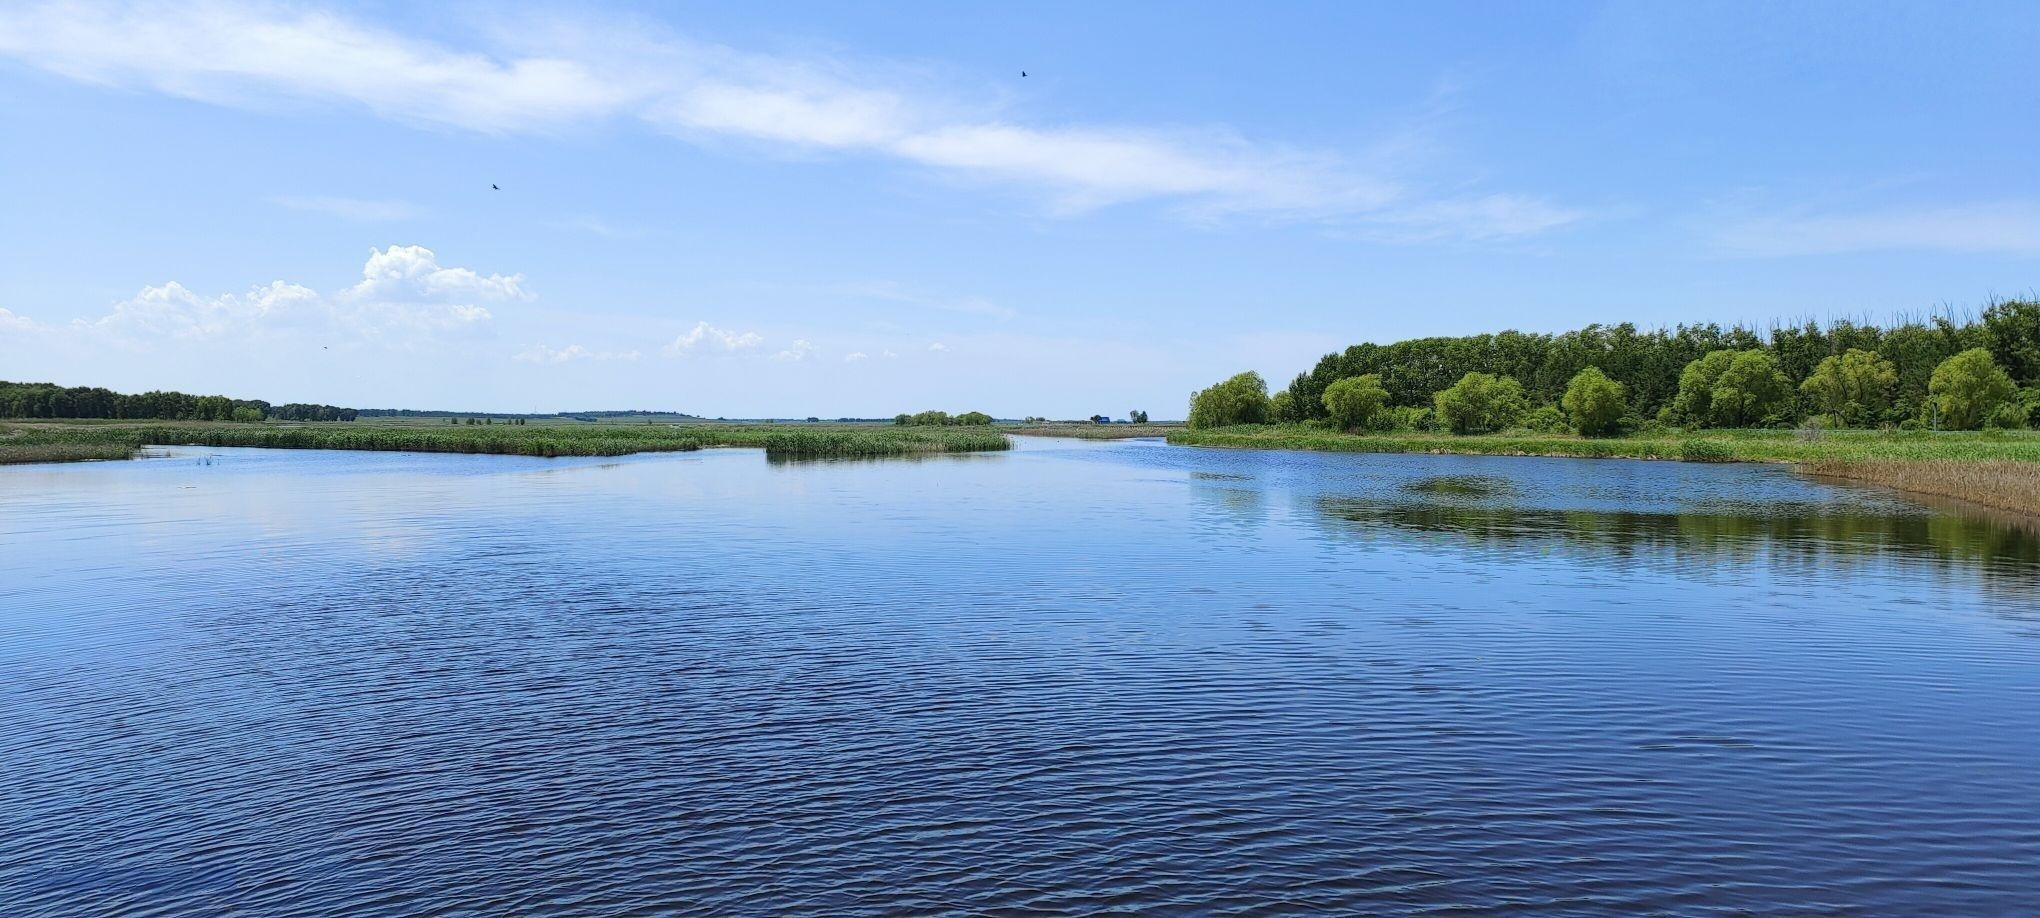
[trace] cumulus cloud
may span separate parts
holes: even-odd
[[[527,300],[533,297],[523,287],[524,275],[481,275],[468,268],[440,266],[434,251],[418,245],[393,245],[383,250],[371,249],[371,254],[363,269],[363,279],[343,293],[347,296],[364,299],[413,298],[433,299],[472,298],[496,300]]]
[[[682,356],[700,350],[731,352],[756,348],[763,343],[763,337],[755,332],[732,332],[717,328],[706,322],[698,322],[694,328],[678,336],[663,349],[667,356]]]
[[[493,274],[485,277],[465,268],[440,268],[432,251],[418,246],[393,246],[386,250],[372,250],[361,282],[329,297],[303,285],[278,280],[251,288],[244,294],[200,294],[175,281],[145,286],[134,297],[115,303],[109,312],[96,318],[73,320],[68,330],[123,346],[146,347],[162,343],[265,337],[301,333],[404,344],[451,334],[471,333],[487,328],[494,317],[485,306],[455,300],[460,293],[525,298],[515,279]]]
[[[844,359],[846,363],[861,361],[867,359],[868,355],[862,352],[853,352],[846,355]]]
[[[772,359],[782,361],[801,361],[814,353],[817,349],[811,342],[805,339],[795,339],[788,348],[775,354]]]
[[[579,361],[636,361],[642,356],[638,350],[622,351],[592,351],[578,344],[571,344],[563,348],[556,349],[539,343],[516,354],[513,359],[520,361],[539,364],[561,364]]]
[[[579,123],[630,118],[683,139],[726,144],[733,139],[778,149],[874,155],[946,175],[1034,190],[1064,214],[1131,201],[1158,201],[1199,220],[1236,215],[1394,225],[1421,223],[1429,234],[1490,238],[1540,232],[1575,220],[1575,212],[1522,194],[1440,202],[1404,180],[1368,173],[1340,155],[1253,141],[1221,128],[1193,130],[1136,125],[1029,125],[1007,116],[998,103],[966,99],[932,80],[876,60],[848,63],[745,52],[640,27],[614,28],[555,19],[486,35],[478,47],[456,47],[329,11],[248,3],[129,4],[83,1],[16,5],[0,11],[0,55],[81,82],[153,91],[218,104],[264,109],[298,101],[356,106],[388,119],[491,133],[557,131]]]
[[[938,352],[948,350],[948,346],[941,342],[935,342],[930,345],[929,350]]]
[[[23,333],[42,330],[43,326],[26,316],[15,313],[6,308],[0,308],[0,332],[12,332]]]

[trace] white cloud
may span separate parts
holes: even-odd
[[[895,359],[898,355],[893,351],[889,349],[883,351],[881,356],[885,359]]]
[[[43,330],[44,326],[28,317],[14,312],[6,308],[0,308],[0,332],[8,332],[25,333]]]
[[[693,329],[678,336],[662,350],[667,356],[682,356],[703,348],[731,352],[755,348],[763,344],[763,337],[755,332],[730,332],[715,327],[706,322],[698,322]]]
[[[328,297],[308,287],[279,280],[252,288],[245,294],[202,295],[174,281],[146,287],[99,318],[73,320],[70,331],[127,347],[146,348],[163,343],[255,338],[291,334],[315,334],[324,339],[367,339],[406,344],[449,334],[470,333],[487,328],[494,318],[487,308],[471,303],[443,301],[456,292],[523,295],[515,279],[494,275],[484,278],[465,268],[440,268],[429,248],[396,246],[373,252],[364,268],[364,281]]]
[[[411,219],[420,215],[420,210],[409,202],[390,200],[373,200],[326,196],[280,196],[271,198],[272,203],[289,209],[326,214],[357,222],[389,222]]]
[[[867,359],[868,355],[862,352],[853,352],[848,354],[844,357],[845,362],[852,362],[861,361]]]
[[[940,342],[935,342],[930,345],[929,350],[932,351],[944,351],[948,350],[948,346]]]
[[[618,361],[636,361],[642,356],[638,350],[617,352],[607,351],[592,351],[578,344],[571,344],[563,348],[556,349],[539,343],[513,356],[518,361],[542,364],[558,364],[588,360],[601,362]]]
[[[772,359],[782,361],[800,361],[805,359],[816,351],[815,345],[805,339],[795,339],[788,348],[775,354]]]
[[[433,251],[418,245],[393,245],[383,250],[371,249],[371,254],[363,269],[363,280],[344,292],[345,296],[369,299],[400,297],[433,299],[472,298],[499,300],[528,300],[534,297],[522,288],[523,274],[507,276],[494,274],[483,276],[468,268],[448,268],[440,266]]]
[[[1570,222],[1575,213],[1536,198],[1504,194],[1465,202],[1435,200],[1399,179],[1367,174],[1339,155],[1249,141],[1223,129],[1193,131],[1110,124],[1043,127],[1014,122],[997,103],[959,99],[954,83],[870,60],[849,64],[751,53],[668,35],[637,25],[613,28],[558,20],[529,22],[485,36],[485,48],[456,48],[330,12],[248,3],[122,4],[85,2],[27,4],[0,11],[0,54],[78,81],[157,92],[224,105],[269,109],[292,101],[355,106],[393,120],[495,133],[553,131],[579,123],[628,117],[698,143],[737,139],[785,150],[870,154],[960,177],[1033,189],[1065,214],[1128,201],[1164,201],[1195,220],[1238,215],[1428,228],[1417,236],[1503,237],[1539,232]]]
[[[1842,214],[1790,214],[1752,217],[1732,221],[1715,235],[1717,247],[1726,254],[1755,257],[1778,257],[1870,251],[1918,250],[2025,255],[2040,254],[2040,207],[2025,202],[1870,211]]]

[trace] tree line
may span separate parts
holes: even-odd
[[[905,413],[895,416],[894,423],[898,426],[977,426],[990,425],[995,422],[992,417],[982,412],[972,411],[952,416],[946,412],[930,410],[911,414]]]
[[[2040,410],[2040,300],[1994,301],[1974,320],[1960,321],[1944,316],[1885,327],[1844,321],[1775,327],[1768,332],[1710,324],[1641,331],[1632,324],[1596,325],[1560,334],[1502,333],[1361,344],[1327,355],[1272,396],[1258,374],[1241,374],[1192,395],[1191,427],[1249,423],[1315,423],[1349,429],[1447,429],[1465,434],[1515,427],[1606,435],[1661,425],[1691,427],[1760,427],[1792,425],[1814,420],[1837,426],[1961,429],[2026,426]]]
[[[266,419],[301,421],[354,421],[359,413],[355,409],[304,403],[273,404],[262,400],[235,399],[217,395],[195,395],[172,391],[154,391],[127,395],[98,387],[62,387],[49,383],[28,383],[0,381],[0,417],[46,419],[179,420],[259,422]]]

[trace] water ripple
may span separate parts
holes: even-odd
[[[983,462],[772,465],[743,450],[594,462],[236,451],[0,475],[0,898],[8,915],[869,913],[1551,911],[1616,914],[1740,910],[2002,913],[2030,909],[2040,841],[2040,667],[2032,534],[1755,468],[1215,452],[1142,444],[1033,444]]]

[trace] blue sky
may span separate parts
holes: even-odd
[[[881,415],[926,408],[1072,416],[1140,409],[1179,418],[1189,390],[1241,369],[1258,369],[1278,387],[1322,353],[1360,341],[1517,328],[1552,332],[1590,323],[1886,318],[2031,293],[2040,274],[2040,14],[2029,4],[758,4],[469,6],[83,3],[0,7],[0,377],[348,404],[514,411],[645,407],[730,416]]]

